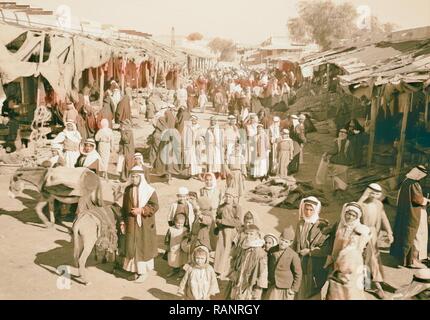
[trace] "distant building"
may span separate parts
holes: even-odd
[[[314,44],[310,45],[292,43],[288,36],[272,36],[256,47],[245,50],[244,55],[245,55],[244,60],[248,65],[271,64],[275,64],[281,61],[289,61],[296,62],[300,60],[303,56],[312,52],[317,52],[320,48]]]
[[[392,32],[388,37],[389,42],[390,41],[397,42],[403,41],[422,40],[429,39],[430,37],[430,26],[424,26],[426,27],[421,27],[409,29],[405,29]]]

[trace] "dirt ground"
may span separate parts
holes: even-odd
[[[161,258],[164,248],[163,240],[167,229],[167,216],[169,205],[176,197],[177,189],[181,186],[186,186],[192,191],[198,191],[202,186],[202,182],[195,180],[175,180],[169,185],[163,182],[154,182],[161,208],[156,215],[156,224],[160,256],[155,259],[155,269],[144,284],[137,284],[118,277],[112,274],[113,265],[96,262],[91,255],[88,265],[88,276],[92,285],[85,286],[71,278],[70,283],[58,274],[65,268],[69,268],[73,276],[78,274],[73,264],[71,236],[69,231],[72,224],[56,225],[55,229],[48,230],[43,228],[34,211],[35,200],[31,198],[8,199],[7,194],[10,176],[3,174],[0,178],[0,255],[1,259],[0,286],[0,299],[176,299],[180,298],[176,295],[179,280],[166,278],[166,274],[170,271],[166,262]],[[241,202],[244,211],[251,210],[258,214],[262,232],[279,234],[287,226],[297,224],[297,211],[271,207],[248,201],[244,198]],[[316,173],[322,153],[328,149],[334,138],[331,134],[314,133],[309,135],[309,143],[305,146],[304,162],[296,178],[303,181],[312,181]],[[387,284],[386,289],[390,293],[396,288],[410,282],[414,271],[407,269],[397,269],[394,262],[384,249],[382,253]],[[324,190],[330,202],[329,207],[323,207],[321,216],[334,223],[338,218],[342,204],[349,200],[358,200],[339,197],[333,198],[330,190]],[[134,119],[138,126],[135,130],[135,139],[138,147],[144,145],[145,139],[152,131],[152,126],[142,119]],[[196,113],[202,125],[207,127],[211,113],[210,108],[206,114]],[[366,170],[351,170],[351,178],[355,179],[366,174]],[[247,181],[246,186],[249,191],[259,183],[258,182]],[[389,218],[393,223],[393,208],[387,208]],[[225,189],[225,181],[221,181],[219,186]],[[29,196],[35,196],[36,192],[29,192]],[[368,294],[368,299],[375,299],[372,295]],[[225,283],[220,283],[221,288],[225,288]],[[221,294],[217,299],[223,299]]]

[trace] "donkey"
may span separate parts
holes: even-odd
[[[54,199],[65,204],[74,204],[78,203],[78,210],[81,197],[90,195],[98,206],[103,206],[103,201],[101,180],[97,174],[86,168],[67,168],[63,167],[51,168],[43,168],[38,167],[34,168],[19,168],[10,179],[9,196],[13,198],[22,193],[23,190],[30,185],[36,188],[40,195],[38,202],[35,207],[37,215],[47,228],[51,228],[55,225],[54,204]],[[48,204],[50,217],[49,222],[43,213],[43,208]]]

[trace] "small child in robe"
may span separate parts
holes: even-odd
[[[204,246],[197,246],[192,253],[192,261],[190,265],[185,265],[185,274],[179,286],[178,294],[183,296],[187,300],[210,300],[210,297],[220,293],[215,271],[209,263],[209,250]]]
[[[200,108],[200,112],[203,113],[204,113],[206,108],[206,104],[208,103],[208,99],[206,94],[204,90],[201,90],[201,91],[198,98],[198,103]]]
[[[172,270],[166,277],[171,277],[175,275],[182,276],[180,273],[182,268],[187,262],[187,253],[183,251],[181,247],[181,243],[188,235],[188,229],[184,226],[186,218],[184,214],[180,213],[175,216],[174,221],[174,225],[168,228],[168,231],[165,238],[165,243],[167,247],[167,261]]]

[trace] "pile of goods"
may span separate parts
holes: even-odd
[[[313,196],[317,197],[321,202],[323,206],[328,206],[328,201],[325,197],[323,192],[313,187],[311,182],[301,182],[292,177],[289,177],[285,179],[277,178],[273,178],[266,182],[255,187],[251,192],[249,200],[253,202],[264,203],[270,206],[291,209],[298,209],[301,200],[306,197]]]

